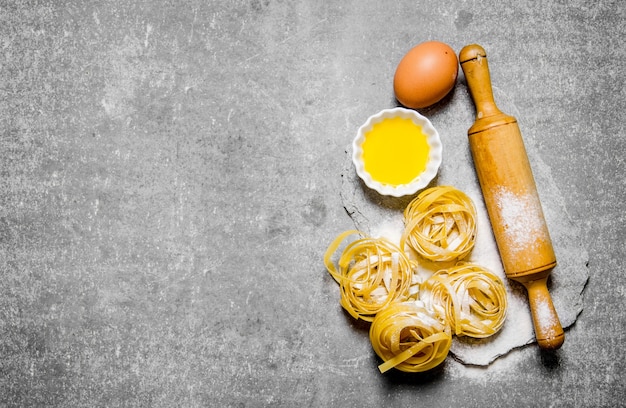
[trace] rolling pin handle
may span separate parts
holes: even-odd
[[[527,290],[531,312],[534,324],[536,337],[539,347],[545,350],[555,350],[561,347],[564,341],[564,332],[547,288],[547,276],[537,280],[529,281],[523,283]]]
[[[476,118],[479,120],[489,117],[503,114],[496,105],[494,100],[488,63],[485,50],[479,44],[472,44],[464,47],[459,54],[459,58],[471,95],[476,107]]]

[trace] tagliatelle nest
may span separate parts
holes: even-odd
[[[507,299],[506,290],[502,281],[499,277],[482,267],[471,263],[461,263],[451,268],[438,271],[423,283],[420,288],[420,300],[429,308],[437,312],[452,327],[454,335],[484,338],[492,335],[500,330],[505,321],[507,309]]]
[[[503,327],[507,310],[506,288],[500,278],[484,268],[475,264],[459,262],[453,268],[448,266],[468,256],[473,249],[476,233],[476,211],[471,198],[453,187],[445,186],[425,190],[404,210],[405,226],[399,246],[384,238],[370,238],[356,230],[347,231],[336,237],[326,250],[323,261],[329,273],[340,286],[340,305],[354,318],[371,322],[369,334],[373,349],[383,362],[378,368],[383,373],[393,368],[407,372],[420,372],[430,370],[444,361],[449,352],[453,335],[483,338],[497,333]],[[449,262],[435,273],[429,264],[418,274],[418,259]],[[358,235],[358,239],[347,241],[350,235]],[[422,273],[430,269],[428,278]],[[344,249],[335,257],[342,245]],[[422,257],[412,257],[417,253]]]
[[[402,236],[400,246],[404,249],[406,244],[424,258],[434,261],[446,261],[461,260],[469,254],[474,246],[476,231],[476,210],[472,201],[466,194],[451,186],[437,186],[423,191],[408,205],[404,212],[405,230]]]
[[[417,283],[414,270],[415,264],[394,244],[383,238],[369,238],[363,237],[352,242],[346,246],[336,264],[331,260],[332,256],[341,244],[348,236],[356,234],[364,235],[358,231],[347,231],[338,236],[328,248],[324,258],[325,265],[330,274],[340,285],[341,297],[340,302],[342,306],[349,314],[355,318],[371,322],[376,314],[394,302],[408,299],[411,294],[411,286]]]
[[[442,323],[429,311],[415,302],[394,303],[378,313],[372,323],[369,334],[371,343],[375,352],[384,362],[379,366],[379,370],[383,373],[393,368],[406,372],[420,372],[430,370],[444,361],[448,354],[452,339],[449,326]]]

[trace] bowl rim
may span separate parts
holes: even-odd
[[[443,148],[439,134],[428,118],[414,110],[400,107],[384,109],[375,114],[370,116],[365,123],[360,126],[352,143],[352,160],[358,175],[368,187],[378,192],[383,195],[399,197],[411,195],[424,188],[434,179],[438,172],[442,161]],[[365,139],[365,135],[372,129],[374,125],[381,122],[387,118],[399,117],[412,120],[414,124],[421,126],[424,133],[427,137],[427,142],[430,147],[428,161],[425,170],[409,183],[394,185],[382,183],[373,179],[369,173],[365,170],[362,158],[362,144]]]

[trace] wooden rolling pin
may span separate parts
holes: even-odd
[[[556,265],[556,258],[541,206],[534,179],[517,121],[514,117],[500,112],[494,101],[486,53],[481,46],[474,44],[463,48],[458,56],[472,97],[476,107],[476,120],[468,131],[470,147],[481,188],[504,269],[508,278],[522,283],[527,288],[537,341],[541,348],[551,350],[558,349],[564,341],[564,333],[547,287],[547,281],[551,271]]]

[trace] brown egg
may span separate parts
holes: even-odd
[[[394,90],[397,100],[406,107],[415,109],[429,106],[443,99],[453,88],[456,82],[458,71],[458,60],[455,52],[449,45],[436,41],[429,41],[420,44],[411,49],[402,59],[398,65],[394,77]]]

